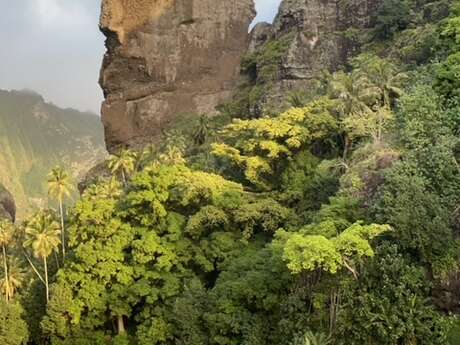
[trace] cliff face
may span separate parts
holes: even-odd
[[[290,91],[308,88],[313,80],[324,70],[334,71],[344,64],[348,58],[359,51],[359,40],[356,31],[372,27],[372,18],[383,0],[283,0],[273,24],[259,23],[248,36],[248,27],[255,15],[253,0],[103,0],[100,28],[107,38],[107,52],[104,59],[100,80],[106,99],[102,107],[102,117],[105,127],[106,141],[109,151],[114,151],[121,146],[141,146],[156,139],[165,127],[183,114],[213,114],[216,106],[230,99],[241,82],[239,77],[241,56],[255,55],[269,45],[268,52],[261,52],[263,63],[269,62],[272,66],[258,65],[251,67],[249,74],[250,83],[256,86],[265,83],[263,93],[258,90],[256,96],[247,88],[241,92],[252,100],[257,99],[255,103],[247,107],[250,114],[257,116],[269,109],[275,110]]]
[[[280,10],[273,24],[273,36],[278,37],[292,32],[293,37],[287,54],[283,60],[281,78],[286,79],[310,79],[316,76],[318,71],[325,68],[333,69],[344,63],[355,48],[354,43],[345,33],[348,29],[367,28],[371,25],[371,16],[376,10],[381,0],[284,0],[280,6]]]
[[[241,56],[246,52],[248,41],[248,28],[255,15],[253,0],[103,0],[100,28],[107,38],[106,44],[107,50],[101,72],[100,81],[106,99],[102,107],[102,117],[105,128],[107,148],[112,151],[123,145],[138,146],[150,141],[161,133],[163,128],[181,114],[188,113],[213,113],[217,105],[231,97],[239,76]]]
[[[279,103],[281,97],[288,92],[297,89],[308,88],[312,80],[325,70],[334,71],[344,64],[348,58],[359,51],[359,41],[361,37],[356,37],[357,29],[364,29],[372,27],[372,18],[383,0],[283,0],[273,24],[261,23],[256,26],[251,33],[250,46],[250,54],[262,50],[267,42],[283,39],[287,44],[277,67],[277,74],[270,86],[271,90],[262,102],[266,104]],[[264,66],[258,66],[260,70]]]
[[[16,206],[13,197],[9,191],[1,184],[0,185],[0,220],[3,219],[9,219],[13,221],[15,220],[16,214]]]

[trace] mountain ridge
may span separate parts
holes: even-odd
[[[62,109],[52,103],[47,103],[41,95],[29,90],[22,91],[14,90],[8,91],[0,90],[0,145],[1,149],[0,160],[0,181],[14,195],[18,205],[18,217],[23,217],[28,209],[32,209],[46,203],[46,176],[50,169],[61,163],[67,169],[75,172],[74,177],[77,181],[92,165],[104,158],[105,151],[100,118],[93,114],[69,108]]]

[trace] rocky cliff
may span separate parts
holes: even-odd
[[[159,135],[164,127],[178,116],[187,113],[213,113],[217,105],[232,96],[239,76],[241,56],[246,52],[248,41],[248,28],[255,15],[253,0],[103,0],[100,28],[107,38],[106,43],[107,50],[101,72],[100,81],[106,99],[102,107],[102,117],[105,128],[107,147],[113,151],[122,145],[139,146]]]
[[[261,101],[265,107],[280,103],[282,97],[286,95],[289,91],[308,88],[312,80],[318,77],[323,70],[334,71],[344,65],[348,58],[358,52],[364,30],[373,27],[373,17],[383,0],[283,0],[273,24],[260,23],[251,31],[249,54],[256,56],[249,74],[254,84],[269,84],[269,91],[264,94]],[[267,61],[276,65],[271,68],[277,71],[268,78],[262,73],[266,68]],[[277,55],[267,60],[267,50],[273,50],[274,42],[282,42],[278,47]],[[257,55],[264,57],[257,60]]]
[[[13,221],[15,220],[16,214],[16,206],[13,197],[9,191],[1,184],[0,185],[0,220],[3,219],[9,219]]]
[[[273,24],[263,23],[257,24],[248,37],[248,27],[255,14],[253,0],[103,0],[100,28],[107,38],[106,42],[107,52],[104,59],[100,80],[106,99],[101,110],[108,149],[112,151],[123,145],[140,146],[155,139],[168,124],[173,122],[182,114],[212,114],[217,106],[236,94],[238,104],[234,116],[257,116],[281,104],[283,99],[290,91],[308,88],[313,80],[324,70],[332,71],[344,64],[349,57],[359,51],[361,30],[372,27],[372,18],[382,0],[283,0]],[[242,69],[243,77],[238,78]]]

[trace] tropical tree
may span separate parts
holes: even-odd
[[[149,163],[154,161],[156,156],[158,153],[157,146],[153,143],[149,143],[151,144],[146,145],[141,152],[137,155],[136,160],[135,167],[135,171],[140,171]]]
[[[12,300],[17,291],[22,287],[25,277],[25,273],[23,267],[18,259],[13,257],[8,260],[8,276],[5,275],[4,278],[0,279],[0,289],[3,293],[7,302]]]
[[[26,223],[25,230],[26,239],[23,246],[32,248],[34,256],[39,259],[43,260],[45,277],[43,278],[35,267],[30,259],[28,260],[38,277],[45,285],[47,302],[49,302],[49,290],[48,267],[47,259],[60,244],[60,227],[52,212],[46,210],[42,211],[39,211],[30,221]]]
[[[5,294],[5,299],[7,303],[9,301],[9,297],[10,285],[9,280],[8,261],[6,247],[11,243],[13,239],[14,229],[14,225],[10,221],[6,220],[2,220],[0,223],[0,244],[2,248],[3,267],[4,273],[3,283]]]
[[[164,144],[159,155],[156,163],[161,164],[169,165],[184,164],[186,159],[184,158],[186,149],[187,148],[186,139],[182,133],[176,130],[173,130],[166,133],[164,139]]]
[[[306,333],[300,336],[297,336],[291,344],[292,345],[328,345],[332,343],[331,337],[323,333],[314,333],[311,331],[307,331]]]
[[[23,308],[17,303],[12,303],[8,304],[0,300],[0,344],[5,345],[23,345],[28,343],[29,337],[28,325],[23,318],[24,312]]]
[[[224,143],[216,143],[212,145],[214,155],[231,163],[238,169],[244,168],[245,179],[258,188],[266,190],[272,189],[277,182],[277,177],[290,158],[294,155],[316,142],[324,140],[337,131],[337,119],[333,116],[332,109],[336,105],[330,99],[323,97],[302,108],[292,108],[274,118],[265,117],[257,119],[245,120],[236,119],[224,128],[221,133],[225,141]]]
[[[199,146],[205,144],[208,139],[210,134],[211,128],[210,129],[209,119],[207,115],[201,115],[199,119],[199,122],[197,126],[193,135],[193,139],[195,144]]]
[[[378,143],[382,141],[384,129],[394,120],[394,114],[389,107],[386,106],[382,107],[376,107],[373,111],[360,114],[353,114],[344,119],[342,123],[352,141],[357,138],[372,137],[374,143]]]
[[[357,75],[367,79],[370,83],[374,94],[377,93],[382,106],[387,108],[391,108],[394,99],[400,97],[403,93],[403,86],[408,77],[405,73],[401,72],[392,62],[374,55],[368,54],[362,54],[353,61]]]
[[[342,120],[343,120],[350,116],[359,116],[359,117],[372,112],[372,107],[376,102],[378,96],[376,88],[372,85],[367,77],[361,73],[354,72],[350,73],[338,72],[333,75],[329,85],[328,93],[331,98],[337,101],[337,109]],[[351,143],[350,136],[346,129],[343,129],[343,159],[345,160],[348,154]]]
[[[63,261],[65,258],[66,253],[65,236],[65,231],[64,210],[63,202],[66,197],[70,197],[71,192],[73,188],[70,175],[61,167],[57,167],[52,170],[48,176],[48,192],[51,197],[58,201],[59,207],[59,213],[61,225],[61,242]]]
[[[353,113],[359,113],[371,111],[371,106],[376,102],[376,91],[367,77],[361,73],[354,72],[350,73],[346,73],[342,71],[332,74],[332,79],[330,80],[328,93],[331,98],[339,101],[338,105],[338,109],[343,117]]]
[[[122,179],[123,184],[126,185],[128,177],[135,169],[136,161],[137,154],[131,150],[127,149],[122,149],[118,155],[111,155],[109,159],[108,164],[109,168],[113,174],[120,174]]]

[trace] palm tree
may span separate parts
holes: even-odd
[[[46,298],[49,303],[49,291],[48,270],[47,259],[60,244],[60,234],[61,232],[59,224],[55,219],[54,215],[49,211],[44,210],[37,213],[30,221],[26,223],[25,231],[26,237],[24,244],[25,247],[31,247],[34,255],[36,257],[43,260],[45,275],[44,281],[29,259],[28,260],[35,272],[44,283],[46,288]]]
[[[126,185],[127,183],[127,177],[135,170],[136,158],[137,157],[136,153],[128,149],[122,149],[118,155],[111,155],[109,159],[108,165],[110,170],[111,170],[112,174],[120,174],[122,178],[123,184]]]
[[[11,258],[8,263],[8,278],[5,274],[4,278],[0,279],[0,290],[3,291],[7,301],[12,300],[17,291],[22,285],[24,280],[25,274],[24,270],[21,264],[17,258]]]
[[[369,79],[360,73],[354,72],[350,73],[338,72],[333,75],[329,85],[329,97],[338,101],[338,110],[342,119],[344,119],[354,114],[364,114],[372,112],[372,107],[376,102],[378,96],[376,87],[370,84]],[[344,131],[343,138],[344,144],[343,157],[344,161],[347,157],[350,144],[350,139],[347,132]]]
[[[334,73],[330,82],[328,92],[330,97],[339,101],[339,111],[343,117],[353,113],[359,113],[371,111],[371,106],[376,103],[377,91],[366,76],[358,72],[347,73],[340,71],[341,72]]]
[[[206,115],[201,115],[199,119],[199,122],[197,127],[193,135],[193,138],[195,145],[199,146],[204,145],[207,141],[209,137],[211,129],[210,126],[209,121],[209,117]]]
[[[291,345],[328,345],[332,342],[330,337],[323,333],[314,333],[311,331],[307,331],[306,333],[300,336],[297,336],[291,343]]]
[[[400,97],[403,93],[402,87],[408,76],[404,73],[398,70],[398,69],[394,64],[387,60],[374,55],[365,54],[354,60],[354,63],[357,67],[357,72],[359,75],[364,76],[369,79],[369,80],[379,93],[379,97],[382,107],[391,108],[394,98]]]
[[[8,266],[8,262],[6,249],[8,245],[12,242],[13,238],[14,230],[14,225],[10,221],[6,220],[2,220],[0,223],[0,244],[2,248],[3,263],[4,277],[4,282],[5,290],[9,292],[10,286],[10,280]],[[9,300],[9,294],[5,292],[5,299],[7,303]]]
[[[148,163],[153,162],[157,153],[157,149],[154,143],[149,143],[151,144],[146,145],[142,151],[137,156],[135,167],[135,171],[139,171],[147,165]]]
[[[71,177],[65,170],[60,167],[57,167],[52,170],[48,176],[48,194],[53,198],[58,201],[59,205],[59,211],[61,226],[61,241],[63,261],[65,258],[66,253],[65,238],[65,226],[64,221],[63,202],[66,197],[70,197],[73,186],[71,182]]]
[[[181,131],[173,130],[166,133],[164,139],[164,144],[162,145],[161,152],[158,156],[157,164],[164,164],[169,165],[184,164],[186,161],[184,157],[185,155],[187,146],[186,139],[181,133]]]

